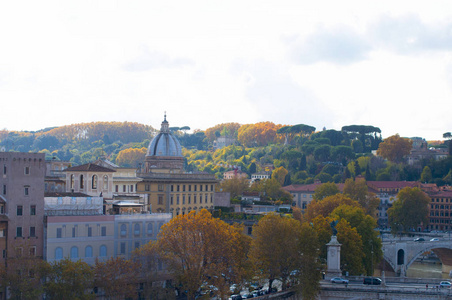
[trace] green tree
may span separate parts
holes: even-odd
[[[75,262],[71,261],[68,257],[59,261],[49,264],[45,272],[47,280],[44,285],[45,295],[46,293],[46,299],[62,299],[75,300],[94,299],[92,292],[94,277],[94,270],[86,263],[80,260]]]
[[[226,179],[222,181],[221,182],[217,187],[217,190],[224,192],[229,192],[230,194],[231,199],[235,198],[243,194],[243,192],[248,191],[249,189],[249,180],[240,176],[234,176],[230,179]]]
[[[427,226],[429,219],[428,217],[430,200],[429,196],[420,189],[416,187],[415,188],[405,187],[397,193],[397,199],[393,202],[393,206],[388,209],[388,217],[392,232],[396,233],[400,225],[404,230],[415,229],[420,225]]]
[[[427,166],[425,166],[421,174],[421,182],[422,182],[426,183],[431,182],[432,178],[432,174],[431,169]]]
[[[321,200],[325,198],[326,197],[338,194],[340,191],[336,184],[331,182],[326,182],[328,183],[324,183],[316,187],[315,192],[313,195],[313,199],[316,200]]]
[[[379,199],[375,194],[368,191],[368,188],[365,180],[361,179],[356,179],[354,180],[350,178],[345,181],[343,190],[343,194],[358,202],[364,209],[367,214],[375,218],[376,218],[377,209],[380,203]]]

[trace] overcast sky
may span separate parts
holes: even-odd
[[[119,1],[111,0],[67,1],[1,1],[0,9],[0,129],[17,130],[37,130],[49,127],[96,121],[126,121],[147,124],[159,129],[165,110],[171,126],[189,126],[193,129],[206,129],[220,123],[233,122],[244,124],[266,121],[290,125],[302,123],[316,127],[339,130],[346,125],[371,125],[381,128],[383,138],[397,133],[405,137],[419,136],[431,140],[441,140],[444,133],[452,130],[452,1],[444,1],[317,1],[216,0],[196,1]]]

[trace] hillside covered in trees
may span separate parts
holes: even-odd
[[[374,126],[354,125],[343,126],[341,130],[327,129],[319,130],[307,124],[285,125],[275,124],[271,122],[261,122],[253,124],[244,124],[232,123],[218,124],[204,131],[196,130],[189,132],[188,126],[170,128],[179,139],[183,148],[187,171],[214,173],[220,180],[224,171],[238,168],[249,174],[263,171],[270,165],[277,169],[284,170],[285,176],[281,185],[311,183],[317,179],[323,182],[344,182],[348,178],[361,175],[368,180],[420,180],[441,185],[452,183],[452,159],[450,155],[444,160],[425,159],[414,165],[407,165],[404,159],[411,149],[412,140],[395,135],[382,141],[380,128]],[[57,159],[71,162],[75,165],[87,163],[103,156],[122,167],[137,167],[144,159],[149,142],[158,130],[148,125],[130,122],[92,122],[43,129],[37,132],[0,130],[0,151],[43,152],[47,159]],[[221,137],[235,138],[236,144],[214,150],[214,142]],[[447,148],[450,140],[430,146]]]

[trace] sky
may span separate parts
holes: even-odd
[[[149,0],[29,1],[0,1],[0,129],[35,131],[49,127],[100,121],[137,122],[159,128],[165,112],[170,125],[204,130],[217,124],[231,122],[246,124],[268,121],[285,125],[306,124],[314,127],[339,130],[345,125],[372,125],[381,129],[383,138],[396,134],[405,137],[422,137],[428,140],[442,140],[443,133],[452,131],[452,1],[384,1],[317,0],[313,1],[257,0],[153,1]]]

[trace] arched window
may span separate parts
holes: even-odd
[[[84,188],[84,178],[83,174],[81,175],[80,176],[80,186],[79,184],[81,190],[82,189]]]
[[[98,179],[97,175],[93,175],[92,178],[92,189],[97,189],[98,181]]]
[[[134,226],[134,235],[139,235],[140,233],[140,224],[136,223]]]
[[[102,257],[106,257],[107,255],[107,247],[105,245],[101,245],[100,247],[99,256]]]
[[[148,223],[147,226],[147,233],[148,235],[152,235],[153,233],[153,225],[152,223]]]
[[[89,258],[92,257],[93,257],[93,250],[91,246],[87,246],[85,249],[85,257]]]
[[[71,259],[77,259],[79,257],[78,252],[78,247],[74,246],[71,249]]]
[[[72,173],[70,176],[70,188],[73,189],[74,187],[74,176]]]
[[[127,230],[127,226],[125,224],[121,224],[120,229],[120,235],[122,236],[126,236]]]
[[[106,175],[104,175],[103,180],[103,188],[104,190],[108,190],[108,176]]]
[[[58,260],[63,258],[63,249],[61,247],[57,247],[55,250],[55,259],[59,259]]]
[[[404,263],[404,251],[403,249],[399,249],[397,253],[397,265],[403,265]]]

